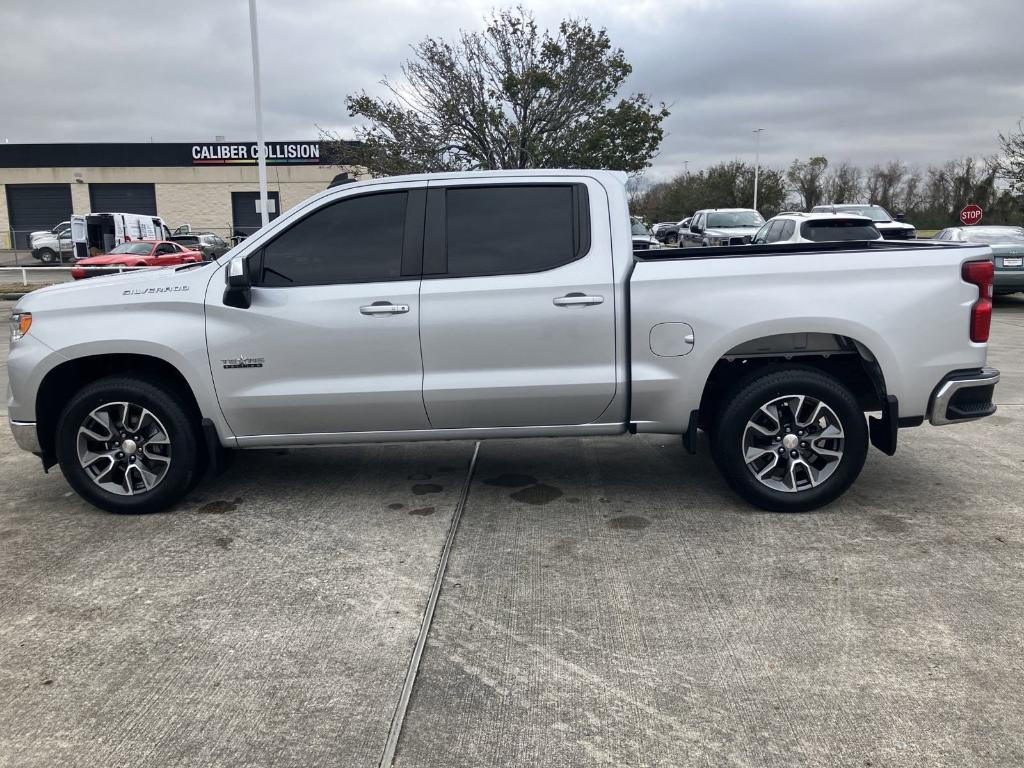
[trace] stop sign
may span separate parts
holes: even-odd
[[[976,204],[969,204],[962,209],[959,216],[961,222],[965,225],[974,225],[980,223],[982,219],[983,213],[982,209]]]

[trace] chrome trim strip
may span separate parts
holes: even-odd
[[[9,424],[16,443],[21,449],[37,454],[41,453],[41,447],[39,441],[35,422],[20,422],[9,419]]]
[[[962,419],[948,419],[946,415],[949,403],[953,396],[961,389],[993,385],[999,382],[1000,374],[998,370],[991,368],[984,368],[979,376],[946,380],[941,384],[933,397],[929,413],[929,420],[931,424],[936,426],[969,421],[984,417],[974,417]]]

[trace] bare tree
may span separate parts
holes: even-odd
[[[835,203],[851,203],[860,201],[862,193],[862,174],[860,168],[847,161],[843,161],[834,167],[827,177],[824,183],[825,201]]]
[[[1017,123],[1016,130],[1012,130],[1007,134],[999,133],[1000,154],[995,162],[995,169],[999,178],[1009,183],[1012,191],[1017,192],[1024,192],[1024,118]]]
[[[887,209],[894,208],[897,201],[897,195],[901,187],[906,171],[905,167],[899,160],[894,160],[883,166],[877,164],[868,171],[867,185],[868,203],[879,205]]]
[[[446,170],[545,167],[601,167],[636,173],[648,167],[663,137],[662,121],[669,115],[664,105],[656,106],[641,92],[616,101],[617,93],[632,70],[621,49],[613,48],[605,29],[594,29],[586,20],[564,19],[555,34],[539,29],[533,16],[522,7],[496,12],[482,32],[462,32],[455,43],[429,37],[412,48],[415,57],[402,65],[405,83],[382,82],[392,97],[374,98],[364,92],[346,99],[350,115],[366,119],[366,124],[356,130],[357,143],[341,141],[336,134],[328,134],[328,160],[362,166],[375,175]]]

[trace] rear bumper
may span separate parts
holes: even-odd
[[[929,411],[929,420],[932,425],[941,425],[969,421],[989,416],[996,412],[996,407],[992,400],[995,386],[1000,378],[999,372],[991,367],[972,371],[961,371],[948,374],[936,388],[932,396]]]
[[[41,454],[42,450],[39,440],[35,422],[21,422],[9,420],[10,427],[16,443],[20,449],[37,454]]]
[[[1002,269],[996,268],[994,272],[993,286],[994,292],[1007,292],[1024,291],[1024,269]]]

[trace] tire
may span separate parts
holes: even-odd
[[[678,235],[674,234],[670,234],[666,237],[665,242],[669,245],[674,247],[678,246],[679,240]]]
[[[86,386],[71,397],[58,420],[55,444],[57,458],[64,476],[73,489],[88,502],[106,511],[122,514],[140,514],[164,510],[183,498],[193,486],[198,472],[199,430],[191,411],[179,395],[156,380],[118,376],[101,379]],[[127,416],[122,416],[124,403],[129,405]]]
[[[48,248],[40,249],[39,258],[42,263],[48,265],[53,265],[59,263],[60,259],[57,253]]]
[[[868,432],[865,417],[852,393],[833,377],[811,368],[794,366],[759,372],[739,382],[725,400],[712,432],[712,453],[720,472],[733,490],[750,503],[768,511],[799,512],[817,509],[834,501],[850,487],[862,470],[868,449]]]

